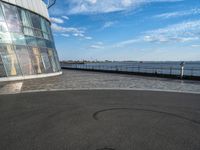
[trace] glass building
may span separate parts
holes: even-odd
[[[45,4],[42,0],[0,0],[0,80],[17,80],[50,76],[58,75],[61,74],[61,70],[58,57],[55,46],[54,41],[52,34],[51,28],[51,24],[49,20],[47,8]]]

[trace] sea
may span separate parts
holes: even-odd
[[[128,61],[119,62],[115,61],[116,62],[101,62],[91,63],[77,64],[73,64],[67,65],[68,67],[85,69],[102,70],[109,70],[122,71],[133,72],[150,73],[167,74],[176,75],[180,75],[181,71],[182,67],[184,71],[184,75],[191,76],[200,76],[200,61],[191,61],[185,62],[177,61],[171,62],[173,61],[167,62],[169,61],[163,62],[158,62],[142,61],[138,62]]]

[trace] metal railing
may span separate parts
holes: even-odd
[[[180,67],[157,67],[141,66],[125,65],[121,66],[117,65],[106,65],[102,64],[98,65],[84,64],[62,64],[61,62],[61,65],[63,68],[76,69],[99,71],[111,71],[120,72],[137,73],[145,73],[159,75],[167,75],[180,76],[182,73],[182,68]],[[183,76],[200,77],[200,68],[184,68],[183,72]]]

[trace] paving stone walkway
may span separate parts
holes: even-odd
[[[5,94],[36,91],[40,91],[61,90],[68,90],[75,89],[73,90],[82,89],[126,89],[153,90],[166,91],[185,92],[200,93],[200,81],[185,81],[170,79],[156,78],[130,75],[126,75],[107,73],[81,71],[63,70],[63,75],[54,77],[27,80],[23,81],[11,82],[0,82],[0,94]]]

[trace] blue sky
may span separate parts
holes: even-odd
[[[51,22],[58,53],[61,60],[119,60],[148,61],[165,61],[169,60],[174,61],[200,60],[200,0],[57,0],[56,5],[50,9]]]

